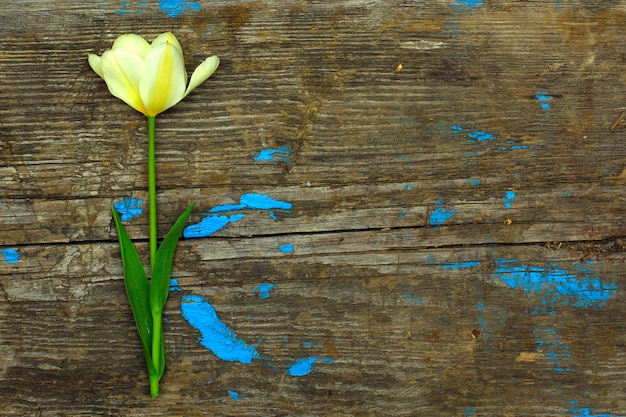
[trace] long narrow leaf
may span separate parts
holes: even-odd
[[[156,370],[159,379],[163,376],[165,368],[166,357],[165,354],[165,347],[163,335],[163,331],[162,326],[158,328],[160,333],[159,339],[160,345],[160,355],[159,366]]]
[[[112,212],[118,235],[124,272],[124,278],[125,286],[130,305],[135,319],[136,325],[141,341],[148,368],[149,374],[153,375],[157,373],[153,365],[151,356],[152,346],[152,318],[149,301],[150,291],[150,286],[144,269],[139,256],[132,242],[128,236],[123,226],[115,209],[113,207]]]
[[[174,255],[177,244],[188,217],[194,206],[192,203],[187,209],[179,218],[168,233],[158,249],[152,273],[150,289],[150,306],[153,315],[160,315],[166,303],[169,292],[169,287]]]

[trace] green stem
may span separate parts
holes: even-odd
[[[148,154],[148,181],[149,203],[149,221],[150,243],[150,266],[151,276],[152,276],[157,249],[157,229],[156,192],[156,180],[155,157],[155,116],[147,116],[148,120],[149,135]]]
[[[157,247],[157,218],[156,195],[155,140],[155,128],[156,120],[155,116],[148,116],[148,134],[149,138],[148,151],[148,183],[149,205],[149,225],[150,247],[150,277],[154,279],[154,267],[156,259]],[[159,383],[161,375],[159,373],[160,352],[162,341],[162,329],[161,316],[155,317],[153,314],[152,343],[152,362],[157,374],[149,376],[150,382],[150,392],[152,397],[159,395]]]
[[[154,397],[159,394],[159,381],[161,376],[160,369],[161,350],[163,341],[162,336],[163,336],[162,329],[162,318],[161,314],[152,314],[153,320],[152,356],[153,366],[157,373],[156,376],[150,375],[150,384],[151,396]]]
[[[160,391],[159,392],[159,387],[160,377],[157,375],[149,375],[150,387],[150,394],[152,398],[153,398],[159,395]]]

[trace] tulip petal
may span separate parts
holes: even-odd
[[[151,45],[142,37],[138,35],[134,34],[125,34],[117,38],[113,43],[112,50],[124,50],[136,55],[137,55],[143,59],[145,59],[152,49]]]
[[[182,48],[178,40],[175,35],[171,32],[165,32],[160,35],[155,39],[153,40],[152,44],[151,44],[153,48],[160,44],[169,43],[176,48],[184,60],[184,56]],[[187,84],[187,73],[185,69],[184,73],[184,77],[185,85]]]
[[[146,110],[141,98],[139,87],[139,82],[144,67],[144,63],[139,56],[125,50],[109,50],[102,54],[100,61],[102,72],[102,78],[104,79],[111,94],[127,103],[129,105],[142,113],[146,114]]]
[[[218,57],[214,55],[204,60],[201,64],[197,66],[192,75],[188,86],[184,94],[183,98],[185,97],[198,86],[211,76],[215,71],[219,65],[220,62]]]
[[[178,49],[182,55],[183,53],[182,48],[178,40],[175,35],[171,32],[165,32],[154,39],[151,45],[154,47],[160,44],[168,42]]]
[[[88,57],[88,61],[91,68],[102,78],[103,78],[102,68],[101,63],[101,57],[97,55],[93,54],[89,54]]]
[[[141,98],[146,105],[147,116],[155,116],[178,103],[183,97],[185,92],[186,74],[182,53],[171,42],[167,41],[166,42],[155,45],[150,53],[146,58],[144,65],[144,71],[139,82],[139,90]]]

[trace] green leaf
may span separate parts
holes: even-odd
[[[153,324],[149,301],[151,285],[148,280],[139,256],[132,242],[128,236],[123,226],[115,209],[113,207],[112,212],[118,235],[124,272],[124,280],[127,294],[136,325],[141,341],[148,368],[149,375],[155,375],[157,372],[153,365],[151,356],[152,346],[152,334]]]
[[[175,249],[188,217],[194,206],[192,203],[187,209],[179,218],[168,233],[158,249],[152,273],[152,277],[150,289],[150,305],[153,316],[158,315],[160,316],[166,303],[169,293],[170,280]]]

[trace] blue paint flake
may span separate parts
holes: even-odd
[[[310,358],[305,358],[297,360],[290,366],[288,371],[291,376],[304,376],[310,373],[315,368],[314,364],[318,359],[318,357],[308,357]]]
[[[229,223],[231,223],[242,220],[245,216],[245,214],[234,214],[228,217],[229,221]]]
[[[404,294],[403,297],[407,301],[419,304],[423,302],[423,299],[420,297],[415,296],[410,294]]]
[[[239,399],[239,393],[235,391],[229,390],[228,389],[228,393],[231,399],[235,401],[238,401]]]
[[[210,350],[220,359],[226,361],[235,361],[243,364],[247,364],[251,363],[253,359],[260,358],[255,347],[247,344],[236,337],[235,333],[220,321],[214,308],[206,301],[202,297],[193,295],[187,295],[182,298],[181,305],[182,315],[192,326],[200,331],[201,336],[198,340],[203,346]]]
[[[409,185],[404,185],[400,188],[404,191],[410,190],[414,188],[414,185],[412,184],[407,184]]]
[[[288,211],[292,208],[292,204],[290,203],[274,199],[267,195],[261,194],[249,193],[241,196],[239,204],[227,204],[215,206],[209,210],[209,213],[223,213],[248,209],[259,210],[267,210],[278,209]],[[183,234],[184,238],[192,238],[207,237],[224,228],[229,224],[243,219],[246,214],[233,214],[229,216],[212,214],[206,217],[199,223],[188,226],[184,229]],[[270,218],[276,219],[275,214],[270,211]]]
[[[19,252],[13,249],[9,248],[6,248],[2,250],[2,255],[3,255],[6,262],[12,264],[17,263],[19,260],[20,256]]]
[[[590,271],[585,268],[580,268],[580,276],[561,269],[557,269],[554,264],[544,268],[523,264],[518,261],[499,258],[495,260],[496,268],[495,275],[511,288],[523,290],[528,293],[529,298],[533,296],[538,297],[545,311],[552,312],[557,305],[566,306],[571,306],[588,309],[596,309],[605,306],[609,299],[617,294],[617,285],[613,282],[604,282],[598,277],[590,276]]]
[[[483,141],[491,141],[495,139],[495,135],[486,132],[480,131],[475,131],[467,134],[467,136],[472,139],[470,139],[469,138],[467,142],[472,143],[476,140],[480,142]]]
[[[168,16],[173,18],[177,17],[186,11],[201,11],[201,6],[199,2],[186,1],[182,0],[160,0],[159,5],[160,11]]]
[[[476,415],[474,409],[471,407],[467,407],[463,412],[463,417],[475,417]]]
[[[250,193],[252,194],[243,194],[240,199],[240,204],[244,205],[251,209],[267,210],[278,209],[287,210],[291,210],[292,204],[287,202],[276,200],[272,198],[267,195]]]
[[[535,96],[535,100],[536,98],[540,104],[542,109],[545,110],[550,110],[550,107],[551,108],[549,103],[553,98],[549,93],[539,91],[541,92],[536,92]]]
[[[570,408],[569,410],[572,414],[573,417],[617,417],[616,415],[610,414],[591,414],[593,413],[595,409],[591,408]]]
[[[437,200],[436,203],[438,207],[431,213],[429,221],[431,226],[438,226],[444,223],[451,218],[457,213],[453,210],[449,208],[442,207],[442,200]]]
[[[266,299],[270,297],[270,291],[276,286],[275,284],[267,283],[262,283],[255,287],[254,291],[259,293],[259,298],[262,299]]]
[[[469,8],[477,8],[482,6],[483,2],[483,0],[456,0],[457,3],[462,6]]]
[[[243,214],[237,214],[229,216],[214,215],[210,215],[206,217],[199,223],[188,226],[183,230],[183,236],[186,238],[197,238],[209,236],[225,227],[229,224],[240,220],[246,216]]]
[[[312,342],[308,341],[307,342],[303,342],[303,346],[306,347],[312,347],[316,345]]]
[[[285,244],[283,245],[279,245],[278,248],[281,252],[286,253],[293,253],[294,249],[294,246],[291,244]]]
[[[515,199],[516,195],[514,191],[508,190],[507,192],[506,190],[505,196],[502,201],[503,201],[504,204],[506,209],[510,209],[511,207],[511,202]]]
[[[258,155],[254,157],[254,161],[266,161],[279,160],[283,162],[290,163],[290,158],[291,152],[288,146],[283,146],[276,149],[271,149],[261,150]]]
[[[445,269],[465,269],[479,266],[481,262],[477,261],[468,261],[464,262],[448,263],[441,265]]]
[[[178,281],[175,279],[170,279],[169,290],[170,292],[177,291],[182,291],[182,289],[179,285]]]
[[[454,125],[450,127],[452,128],[453,133],[457,134],[463,131],[463,128],[459,125]]]
[[[554,329],[535,329],[534,334],[536,338],[537,348],[547,359],[553,370],[557,372],[568,372],[572,370],[569,365],[572,361],[572,356],[569,347],[563,343],[558,332]]]
[[[141,208],[143,201],[130,196],[130,197],[121,201],[114,203],[114,208],[116,212],[120,214],[120,219],[123,221],[129,221],[142,214],[143,212],[142,208]]]

